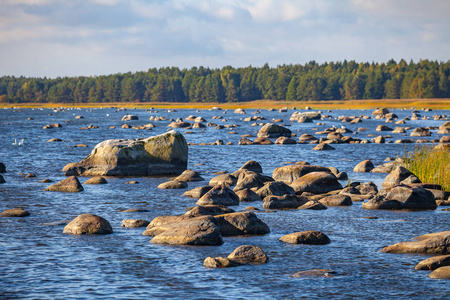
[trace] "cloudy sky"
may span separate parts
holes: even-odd
[[[355,60],[359,62],[386,62],[391,58],[417,61],[423,59],[446,61],[450,60],[450,0],[444,0],[96,0],[0,0],[0,76],[7,75],[34,77],[91,76],[140,71],[155,67],[176,66],[183,68],[195,66],[222,67],[228,65],[235,67],[253,66],[306,63],[312,60],[320,63],[332,61]]]

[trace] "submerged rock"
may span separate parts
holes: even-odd
[[[87,157],[80,162],[66,165],[63,169],[66,176],[74,175],[91,176],[146,176],[157,175],[178,174],[186,170],[188,157],[188,146],[182,134],[174,131],[170,131],[160,135],[147,138],[124,140],[108,140],[98,144]]]

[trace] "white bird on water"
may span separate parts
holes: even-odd
[[[16,138],[13,144],[12,142],[12,145],[17,145],[17,141]]]
[[[19,147],[21,145],[23,145],[24,141],[24,139],[22,139],[21,142],[18,143]]]

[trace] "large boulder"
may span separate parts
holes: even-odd
[[[423,260],[416,265],[415,268],[417,270],[434,270],[441,267],[446,266],[450,266],[450,255],[442,255],[438,256],[434,256],[427,259]]]
[[[450,121],[448,121],[443,124],[439,126],[439,129],[437,133],[440,134],[450,134]]]
[[[78,235],[89,234],[111,234],[113,231],[111,226],[109,222],[105,219],[99,216],[91,214],[82,214],[78,216],[73,220],[66,225],[63,231],[63,233]]]
[[[199,205],[221,205],[230,206],[239,205],[239,198],[232,190],[227,187],[223,185],[216,185],[199,199],[196,204]]]
[[[66,176],[74,175],[91,176],[145,176],[158,175],[179,174],[187,169],[188,153],[188,147],[185,139],[182,134],[175,131],[171,131],[157,136],[146,138],[123,140],[124,139],[107,140],[96,145],[92,152],[80,162],[66,165],[63,169]]]
[[[309,230],[310,231],[298,232],[286,235],[280,238],[279,240],[286,243],[297,244],[323,245],[331,243],[330,242],[330,240],[328,236],[321,232],[317,231]]]
[[[223,236],[248,235],[261,235],[269,233],[270,231],[269,227],[252,212],[233,212],[235,213],[230,213],[219,215],[214,216],[220,228],[220,231]]]
[[[209,245],[214,246],[223,244],[223,241],[217,221],[211,216],[198,216],[200,217],[186,218],[178,222],[169,223],[161,225],[163,228],[154,231],[158,233],[150,242],[156,244],[188,245],[193,245],[198,246]],[[152,221],[147,228],[147,231],[150,226],[154,226]]]
[[[437,208],[437,206],[434,195],[429,191],[421,187],[422,186],[413,187],[405,185],[398,185],[394,187],[384,195],[379,195],[373,198],[366,203],[363,203],[363,208],[368,209],[394,209],[417,210],[433,210]]]
[[[244,171],[246,172],[241,172],[239,176],[237,181],[236,186],[234,189],[235,192],[245,189],[256,188],[258,189],[264,186],[264,182],[261,179],[259,174],[255,172],[249,171]]]
[[[44,191],[65,192],[80,192],[85,190],[76,176],[71,176],[67,178],[66,178],[61,181],[46,188]]]
[[[286,184],[290,184],[299,178],[311,172],[332,172],[328,168],[321,166],[305,164],[301,165],[302,164],[297,164],[293,165],[290,165],[276,168],[273,172],[272,176],[275,181],[282,181],[286,183]]]
[[[330,192],[335,190],[339,190],[343,188],[342,186],[334,175],[326,172],[311,172],[299,178],[292,183],[291,186],[295,191],[296,194],[300,194],[306,192],[317,194],[322,194]]]
[[[450,231],[443,231],[441,232],[433,233],[422,235],[413,239],[416,241],[401,242],[387,247],[385,247],[380,251],[387,253],[414,253],[437,254],[450,254]]]
[[[121,120],[124,121],[139,120],[138,116],[132,115],[130,115],[126,114],[128,115],[123,116]]]
[[[291,137],[292,133],[289,129],[286,128],[275,124],[267,123],[260,129],[257,135],[258,137],[271,138],[277,138],[281,136],[290,137]]]
[[[433,272],[428,275],[429,278],[438,279],[450,279],[450,266],[443,266],[445,267],[441,267],[433,271]]]
[[[386,177],[382,184],[383,187],[387,188],[392,187],[401,183],[407,183],[405,184],[414,183],[420,183],[421,181],[411,172],[407,169],[401,166],[397,166],[399,167],[394,168]]]
[[[370,172],[373,168],[374,170],[374,166],[372,162],[373,161],[368,160],[364,160],[356,165],[353,170],[355,172]]]
[[[415,137],[421,137],[430,136],[431,134],[431,133],[428,129],[420,127],[416,127],[411,133],[410,136]]]

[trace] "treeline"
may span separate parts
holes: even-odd
[[[321,64],[312,61],[304,65],[284,65],[271,68],[267,64],[262,67],[235,68],[228,66],[221,69],[212,69],[201,67],[194,67],[190,69],[180,69],[176,67],[154,68],[144,72],[129,73],[90,77],[68,77],[52,79],[6,76],[0,77],[0,102],[18,103],[22,102],[55,103],[158,102],[236,102],[263,99],[299,101],[328,100],[377,99],[438,98],[450,98],[450,61],[442,62],[423,60],[417,63],[391,60],[386,63],[358,63],[354,61],[333,62]]]

